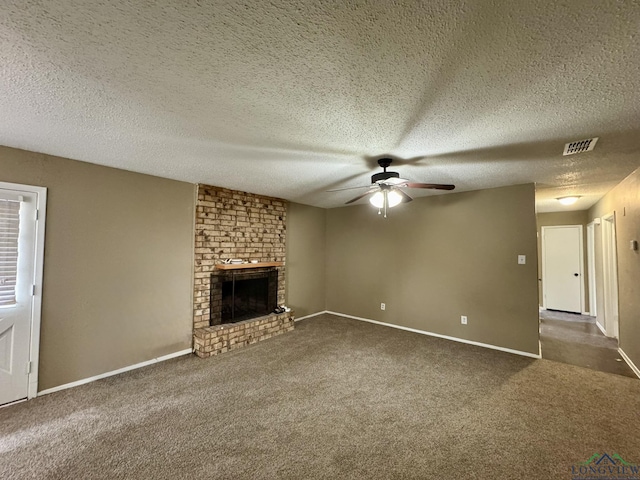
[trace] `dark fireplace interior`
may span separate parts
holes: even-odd
[[[217,282],[212,282],[212,287],[215,283],[221,290],[220,310],[221,323],[234,323],[272,313],[277,305],[278,270],[274,269],[266,272],[226,272],[218,277]],[[212,294],[212,303],[216,296]],[[217,310],[212,307],[211,311]]]

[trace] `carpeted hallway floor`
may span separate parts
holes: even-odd
[[[351,478],[480,479],[570,479],[571,466],[588,459],[595,453],[617,453],[628,462],[640,463],[640,381],[546,360],[536,360],[352,320],[325,315],[298,323],[294,332],[207,360],[187,356],[5,408],[0,410],[0,477],[4,479],[275,479]]]

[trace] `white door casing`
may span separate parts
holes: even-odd
[[[0,182],[0,199],[4,200],[5,207],[10,203],[14,205],[19,201],[19,227],[17,273],[15,281],[15,301],[0,307],[0,405],[26,398],[31,398],[37,395],[37,384],[40,322],[44,244],[44,228],[46,197],[46,188],[11,184]],[[0,276],[0,281],[6,285],[12,282],[5,276]]]
[[[592,222],[587,225],[587,261],[588,281],[589,303],[589,315],[597,317],[596,279],[595,258],[595,223]]]
[[[542,226],[542,270],[543,292],[543,308],[552,309],[580,313],[584,312],[583,254],[582,225],[569,225],[567,226]]]
[[[615,214],[612,213],[602,217],[602,242],[603,264],[603,286],[604,308],[604,325],[607,336],[618,338],[619,334],[618,301],[617,255],[616,242]]]

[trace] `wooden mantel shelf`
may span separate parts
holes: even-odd
[[[285,262],[259,262],[257,263],[253,263],[231,264],[219,264],[215,265],[216,269],[226,270],[241,269],[262,268],[267,267],[276,267],[283,266]]]

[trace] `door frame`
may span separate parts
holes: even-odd
[[[543,308],[547,310],[546,299],[547,282],[545,280],[545,265],[546,261],[545,248],[545,230],[548,229],[573,227],[572,228],[578,227],[580,232],[579,239],[579,259],[580,257],[579,265],[580,287],[580,304],[581,314],[585,314],[585,299],[584,276],[584,253],[583,238],[584,234],[582,225],[556,225],[552,226],[541,226],[541,248],[542,260],[541,264],[542,268]]]
[[[34,291],[32,297],[32,304],[30,324],[29,362],[28,384],[28,399],[36,397],[38,390],[39,353],[42,307],[43,281],[45,235],[47,192],[46,187],[0,182],[0,189],[17,191],[15,193],[26,192],[36,194],[36,212],[34,278]]]
[[[592,221],[587,226],[587,265],[588,281],[589,303],[589,315],[597,318],[597,304],[596,281],[596,271],[595,264],[596,266],[595,253],[595,227],[599,222]]]
[[[610,337],[619,338],[619,301],[618,294],[619,290],[618,279],[617,256],[617,242],[616,221],[615,212],[610,213],[602,216],[602,248],[603,270],[603,290],[604,306],[603,310],[604,326],[606,332],[606,336]],[[611,318],[607,315],[610,307],[614,308],[615,312]],[[610,235],[606,234],[610,228]]]

